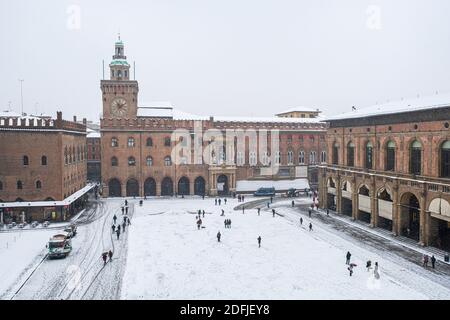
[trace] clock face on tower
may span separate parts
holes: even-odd
[[[114,116],[120,117],[124,117],[127,113],[127,103],[125,99],[123,98],[117,98],[113,100],[111,104],[111,114]]]

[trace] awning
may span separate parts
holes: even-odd
[[[8,202],[0,203],[0,208],[13,208],[36,207],[54,207],[67,206],[74,202],[98,185],[96,184],[88,184],[83,188],[74,193],[65,199],[61,201],[37,201],[29,202],[25,201],[21,202]]]

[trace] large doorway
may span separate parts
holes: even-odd
[[[156,196],[156,181],[152,178],[147,178],[144,183],[144,195],[147,196]]]
[[[353,205],[352,200],[345,198],[341,197],[342,205],[341,203],[341,208],[342,212],[341,213],[347,216],[352,217],[353,207]]]
[[[108,184],[108,188],[109,192],[108,196],[111,197],[120,197],[122,196],[121,191],[121,184],[119,180],[117,179],[111,179]]]
[[[405,193],[401,198],[401,218],[400,216],[401,235],[417,241],[419,241],[420,233],[420,206],[419,201],[415,195],[411,193]]]
[[[173,182],[171,178],[167,177],[163,179],[161,183],[161,196],[173,196]]]
[[[190,182],[188,178],[187,177],[183,177],[179,179],[178,184],[178,194],[181,195],[189,195],[190,193]]]
[[[434,246],[438,248],[446,251],[450,251],[450,203],[446,200],[442,198],[436,198],[431,202],[429,207],[430,215],[430,230],[429,228],[430,236],[430,245]]]
[[[197,177],[194,182],[194,193],[195,195],[199,195],[201,196],[205,195],[205,179],[202,177]]]
[[[220,175],[217,180],[217,185],[218,195],[222,196],[227,195],[228,195],[229,191],[228,181],[228,177],[225,175]]]
[[[139,184],[137,180],[135,179],[131,179],[127,181],[126,189],[126,193],[127,197],[138,197],[139,195]]]
[[[377,226],[388,231],[392,231],[393,227],[392,219],[393,215],[393,203],[392,196],[386,188],[382,188],[377,195],[378,207],[378,224]]]

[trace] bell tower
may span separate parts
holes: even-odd
[[[137,114],[138,89],[138,82],[130,79],[130,66],[125,55],[125,48],[119,34],[118,39],[115,43],[115,51],[110,64],[110,80],[101,80],[101,85],[103,105],[103,118],[136,118]]]

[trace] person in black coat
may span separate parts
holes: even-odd
[[[435,269],[435,267],[436,259],[434,255],[432,255],[431,260],[432,268]]]
[[[221,236],[220,230],[217,234],[217,238],[218,242],[220,242]]]
[[[257,239],[259,247],[260,249],[261,245],[261,237],[260,235]]]
[[[349,265],[350,263],[351,257],[351,253],[348,251],[346,255],[346,264]]]

